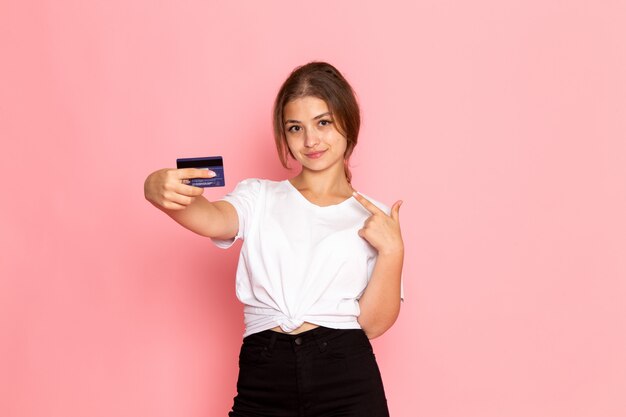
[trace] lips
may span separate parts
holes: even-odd
[[[322,151],[318,151],[305,154],[306,157],[312,159],[317,159],[321,157],[326,151],[324,150]]]

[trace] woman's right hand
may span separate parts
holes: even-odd
[[[192,186],[185,184],[185,180],[193,178],[210,178],[216,175],[213,171],[193,168],[175,169],[165,168],[151,173],[146,179],[144,185],[144,197],[159,209],[174,210],[182,210],[194,202],[195,199],[203,193],[204,188]]]

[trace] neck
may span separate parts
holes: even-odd
[[[342,166],[330,171],[319,172],[303,169],[297,176],[290,180],[295,187],[302,192],[306,191],[312,195],[317,196],[340,196],[346,198],[351,196],[353,189],[346,177]]]

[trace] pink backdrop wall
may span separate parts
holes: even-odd
[[[0,124],[2,181],[0,215],[0,415],[27,417],[225,416],[234,394],[242,322],[241,307],[235,300],[233,278],[237,251],[222,252],[174,223],[143,200],[142,181],[150,171],[174,164],[175,157],[222,154],[226,162],[228,190],[240,179],[256,176],[278,179],[294,174],[281,169],[271,140],[270,109],[277,87],[294,66],[316,59],[332,61],[354,85],[362,102],[364,124],[352,167],[357,188],[389,204],[403,198],[401,217],[408,255],[404,275],[406,301],[396,326],[375,342],[393,416],[463,417],[616,417],[626,415],[626,3],[620,1],[567,1],[428,0],[412,2],[295,1],[1,1],[0,6]],[[208,190],[205,195],[216,199],[223,190]]]

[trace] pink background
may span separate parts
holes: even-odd
[[[281,168],[272,143],[270,113],[276,89],[294,66],[313,60],[328,60],[341,69],[357,90],[363,110],[363,131],[352,162],[356,188],[388,204],[403,198],[401,218],[408,255],[404,272],[406,300],[396,326],[374,342],[393,417],[526,417],[530,416],[613,417],[626,416],[626,3],[622,1],[430,0],[412,2],[315,1],[0,1],[0,122],[2,186],[0,216],[0,416],[115,417],[225,416],[234,394],[243,315],[233,293],[237,250],[223,252],[175,224],[143,199],[144,176],[158,168],[173,165],[176,157],[222,154],[226,160],[227,188],[208,190],[204,195],[213,200],[248,176],[281,179],[294,174]]]

